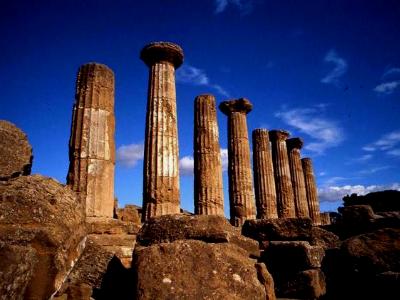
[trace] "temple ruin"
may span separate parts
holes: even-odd
[[[276,189],[277,198],[278,216],[281,218],[292,218],[296,217],[295,207],[294,202],[294,196],[291,179],[287,149],[286,144],[286,140],[290,134],[286,131],[282,130],[273,130],[269,132],[269,138],[271,142],[272,158],[274,169]]]
[[[246,219],[254,219],[256,215],[254,202],[253,183],[250,155],[250,148],[248,136],[247,121],[246,115],[252,110],[252,105],[249,100],[242,98],[234,100],[224,101],[219,106],[220,110],[228,117],[228,166],[229,186],[230,208],[230,220],[233,225],[238,226],[243,224]]]
[[[70,163],[67,178],[67,184],[71,186],[74,191],[78,193],[80,200],[85,204],[87,217],[113,217],[114,196],[115,143],[114,136],[115,128],[114,105],[114,75],[111,69],[104,65],[96,63],[83,64],[79,69],[76,84],[76,90],[75,103],[73,107],[73,113],[69,146],[69,155]]]
[[[298,138],[291,138],[286,141],[287,145],[288,154],[291,176],[292,184],[294,195],[296,214],[297,217],[309,217],[309,213],[308,209],[307,198],[303,168],[302,169],[300,150],[303,145],[302,139]]]
[[[175,71],[183,62],[183,51],[178,45],[167,42],[157,42],[149,44],[142,49],[140,57],[149,68],[149,79],[146,121],[144,161],[143,180],[143,207],[142,220],[144,221],[151,217],[169,214],[180,213],[179,161],[178,135],[177,124],[175,80]]]
[[[222,167],[220,151],[219,136],[219,132],[217,120],[217,112],[216,108],[215,97],[211,95],[201,95],[195,98],[194,121],[194,198],[195,214],[214,215],[224,215],[224,201],[222,175]]]
[[[255,195],[257,211],[257,218],[259,219],[278,218],[276,194],[274,174],[271,153],[268,130],[266,129],[256,129],[252,131],[253,151],[253,161],[254,181]]]
[[[317,190],[313,168],[311,158],[302,158],[301,160],[304,174],[306,191],[307,195],[307,199],[310,217],[315,225],[319,225],[321,224],[319,204]]]

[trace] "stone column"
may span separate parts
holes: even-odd
[[[294,195],[296,214],[297,217],[309,217],[307,198],[305,184],[304,175],[301,160],[300,154],[300,150],[303,145],[302,139],[298,138],[291,138],[286,141],[287,145],[288,154],[291,176],[292,184]]]
[[[115,128],[114,105],[114,75],[111,69],[104,65],[95,63],[88,63],[79,68],[76,84],[76,92],[69,145],[69,154],[70,162],[67,180],[67,184],[71,186],[73,190],[77,192],[81,201],[86,204],[86,217],[113,217],[114,195],[115,142],[114,138]]]
[[[141,52],[140,57],[146,64],[149,68],[149,77],[148,96],[146,120],[143,185],[143,209],[142,220],[144,221],[151,217],[163,215],[180,213],[179,170],[176,101],[175,78],[175,71],[183,62],[183,51],[178,45],[166,42],[155,42],[144,47]]]
[[[236,100],[224,101],[219,106],[221,111],[228,116],[228,168],[229,184],[230,210],[231,224],[235,226],[239,226],[243,224],[246,219],[255,219],[255,211],[252,174],[250,156],[250,150],[246,116],[252,109],[252,104],[246,98],[241,98]]]
[[[329,212],[321,212],[320,215],[320,219],[321,225],[330,225],[331,223],[330,215]]]
[[[277,209],[276,194],[274,174],[272,162],[270,145],[268,133],[268,130],[264,129],[256,129],[252,131],[253,153],[253,160],[254,182],[255,193],[257,212],[257,219],[278,218]]]
[[[224,215],[224,205],[221,158],[219,140],[219,133],[217,119],[215,99],[213,95],[201,95],[195,98],[194,121],[194,194],[195,214],[214,215]]]
[[[296,216],[295,210],[293,189],[292,186],[290,172],[287,149],[286,144],[286,140],[290,134],[286,131],[282,130],[273,130],[269,132],[269,137],[271,142],[272,156],[275,178],[276,190],[277,198],[278,216],[281,218],[292,218]]]
[[[307,197],[309,211],[310,217],[315,225],[321,225],[320,215],[319,202],[317,193],[317,189],[311,158],[303,158],[301,160],[304,174],[305,182]]]

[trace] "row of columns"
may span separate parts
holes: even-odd
[[[288,139],[288,132],[280,130],[255,129],[252,134],[253,146],[253,171],[251,167],[250,148],[246,116],[252,109],[250,101],[244,98],[222,102],[218,107],[228,118],[228,164],[230,216],[232,225],[241,226],[246,219],[262,218],[286,218],[310,216],[316,224],[321,223],[315,181],[310,158],[300,158],[300,150],[303,144],[302,140],[298,138]],[[82,66],[78,73],[76,100],[73,111],[70,145],[70,166],[67,181],[85,202],[87,215],[111,217],[113,204],[115,152],[114,135],[114,75],[107,66],[92,63]],[[179,185],[179,157],[177,125],[175,78],[175,71],[183,62],[183,51],[178,45],[167,42],[157,42],[148,45],[142,49],[140,57],[149,68],[149,77],[146,122],[143,179],[143,222],[151,217],[180,212]],[[222,172],[215,98],[211,95],[199,95],[195,100],[194,165],[194,184],[195,214],[224,215],[223,202]]]

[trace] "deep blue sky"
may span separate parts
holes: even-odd
[[[106,64],[115,71],[116,79],[116,140],[118,155],[115,183],[117,196],[121,204],[132,203],[141,205],[142,181],[141,145],[144,139],[145,113],[148,69],[138,58],[141,49],[146,43],[159,40],[177,42],[185,51],[185,63],[177,73],[177,94],[180,155],[182,159],[181,198],[183,208],[193,210],[191,163],[193,128],[193,100],[199,93],[213,93],[219,102],[232,97],[247,97],[255,107],[248,116],[249,134],[253,128],[286,129],[305,140],[304,156],[313,157],[323,210],[336,208],[344,194],[355,192],[361,193],[388,188],[400,189],[400,98],[400,1],[273,1],[263,0],[155,1],[99,1],[8,1],[0,0],[0,83],[1,95],[0,118],[14,122],[27,133],[34,150],[33,172],[51,176],[64,183],[68,165],[68,145],[76,72],[81,64],[94,61]],[[226,148],[226,117],[219,112],[221,147]],[[225,207],[229,203],[226,192]],[[225,171],[225,191],[227,183]]]

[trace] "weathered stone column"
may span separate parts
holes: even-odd
[[[273,130],[269,132],[269,136],[271,143],[272,154],[272,158],[274,169],[277,199],[278,215],[281,218],[292,218],[296,216],[295,210],[293,189],[292,186],[290,172],[287,149],[286,144],[286,140],[290,134],[286,131],[282,130]]]
[[[73,190],[77,192],[81,201],[85,203],[87,217],[113,217],[114,195],[115,142],[114,138],[115,128],[114,105],[114,75],[111,69],[104,65],[95,63],[89,63],[80,67],[77,77],[75,103],[73,107],[73,115],[69,145],[69,154],[70,162],[67,180],[67,184],[71,186]]]
[[[329,212],[322,212],[321,211],[320,216],[321,225],[329,225],[331,224],[331,220]]]
[[[317,189],[311,158],[303,158],[301,160],[304,174],[305,182],[307,197],[309,211],[310,217],[315,225],[321,225],[320,213],[319,202],[317,193]]]
[[[175,78],[175,70],[183,63],[183,51],[178,45],[166,42],[155,42],[144,47],[141,52],[140,57],[146,64],[149,68],[149,79],[146,123],[143,186],[143,207],[142,220],[144,221],[151,217],[169,214],[180,213],[180,207],[178,145],[176,101]]]
[[[222,171],[219,137],[219,133],[216,110],[215,98],[211,95],[201,95],[195,98],[194,120],[195,118],[194,127],[194,194],[195,214],[214,215],[224,215],[224,199],[223,194]]]
[[[264,129],[256,129],[252,131],[253,153],[253,160],[254,182],[255,193],[257,212],[257,219],[278,218],[277,210],[276,193],[274,174],[272,162],[270,145],[268,133],[268,130]]]
[[[236,100],[224,101],[219,106],[221,111],[228,116],[228,170],[229,184],[230,210],[231,224],[235,226],[239,226],[243,224],[246,219],[255,219],[255,211],[252,174],[250,156],[250,150],[246,116],[252,109],[252,104],[246,98],[241,98]]]
[[[291,138],[286,141],[287,145],[288,154],[291,176],[292,184],[294,195],[296,214],[297,217],[309,217],[307,198],[305,184],[304,175],[301,160],[300,154],[300,150],[303,145],[302,139],[298,138]]]

